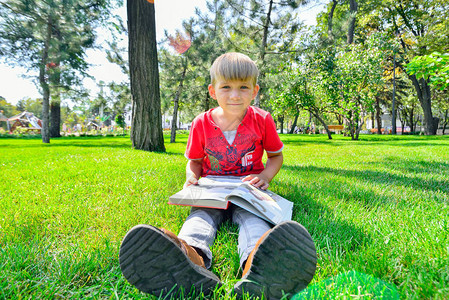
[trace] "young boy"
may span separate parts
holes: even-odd
[[[273,228],[270,224],[240,207],[232,206],[228,211],[208,208],[193,207],[178,236],[166,230],[146,225],[139,225],[130,230],[123,240],[120,251],[120,266],[126,279],[142,291],[157,295],[166,295],[171,292],[175,293],[182,288],[186,292],[199,292],[210,293],[220,282],[219,278],[207,269],[211,267],[212,255],[210,248],[214,241],[217,229],[221,222],[230,215],[233,221],[239,225],[238,249],[243,272],[242,279],[233,288],[238,294],[247,293],[260,296],[263,292],[268,299],[279,299],[286,293],[294,293],[306,287],[313,277],[316,267],[316,254],[315,247],[310,235],[304,227],[293,221],[281,223]],[[210,70],[211,80],[209,91],[211,97],[217,101],[219,106],[197,116],[192,124],[185,154],[188,159],[187,174],[191,174],[187,179],[185,185],[197,184],[200,177],[210,175],[230,175],[237,176],[259,188],[266,189],[283,164],[283,144],[279,139],[273,119],[268,112],[250,105],[260,89],[257,84],[258,70],[254,62],[248,56],[238,53],[227,53],[216,59]],[[262,157],[265,150],[267,154],[266,167],[262,162]]]

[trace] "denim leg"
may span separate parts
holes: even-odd
[[[238,248],[240,259],[240,267],[246,261],[250,253],[254,248],[257,242],[264,233],[272,228],[270,224],[264,220],[240,207],[235,206],[232,214],[233,222],[238,224],[239,226]]]
[[[191,246],[199,249],[207,256],[204,260],[206,268],[210,268],[212,259],[212,254],[210,247],[214,242],[217,229],[222,221],[225,214],[225,210],[206,208],[192,207],[190,214],[184,223],[179,233],[178,237],[186,241]]]

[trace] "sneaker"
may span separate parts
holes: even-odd
[[[297,222],[291,221],[287,221],[276,226],[261,237],[253,250],[249,256],[241,280],[235,284],[234,290],[237,294],[242,295],[246,293],[256,296],[260,296],[264,295],[266,299],[280,299],[286,294],[294,294],[307,287],[313,278],[316,268],[317,259],[315,246],[311,237],[307,230]]]
[[[165,296],[169,294],[176,295],[180,293],[187,295],[193,294],[198,295],[202,293],[208,294],[214,290],[216,286],[220,284],[219,278],[214,274],[203,267],[193,262],[188,256],[196,255],[199,256],[194,249],[186,244],[179,243],[182,240],[174,240],[174,234],[168,234],[162,230],[148,225],[137,225],[130,230],[125,236],[121,244],[119,256],[120,267],[123,274],[127,281],[141,291],[158,296]],[[189,247],[190,253],[186,252],[186,247]]]

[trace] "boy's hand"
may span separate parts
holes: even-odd
[[[193,184],[194,185],[198,185],[198,180],[194,174],[192,174],[186,181],[183,187],[184,187],[184,188]]]
[[[248,181],[249,181],[250,184],[258,188],[265,190],[269,187],[269,180],[265,175],[261,174],[252,174],[247,176],[242,179],[243,182]]]

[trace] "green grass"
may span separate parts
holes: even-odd
[[[168,196],[180,189],[184,181],[186,135],[181,135],[175,144],[166,143],[167,153],[150,153],[133,149],[128,137],[53,138],[51,144],[45,145],[38,139],[0,139],[0,299],[73,298],[116,299],[147,299],[148,295],[142,294],[123,279],[118,263],[118,251],[121,239],[133,225],[145,223],[178,232],[189,212],[189,208],[167,205]],[[324,136],[283,135],[285,160],[283,168],[269,188],[295,203],[293,217],[308,229],[316,244],[318,255],[317,272],[310,288],[301,293],[308,298],[322,298],[315,290],[333,291],[335,298],[372,298],[376,284],[358,283],[357,295],[352,288],[340,287],[353,285],[355,281],[346,283],[338,276],[353,271],[370,276],[396,288],[402,298],[449,299],[449,137],[395,136],[361,136],[360,142],[339,136],[330,141]],[[219,232],[213,249],[214,259],[212,270],[224,281],[225,287],[212,296],[216,299],[227,298],[239,275],[237,248],[237,226],[226,222]],[[327,284],[331,278],[340,278],[339,285]]]

